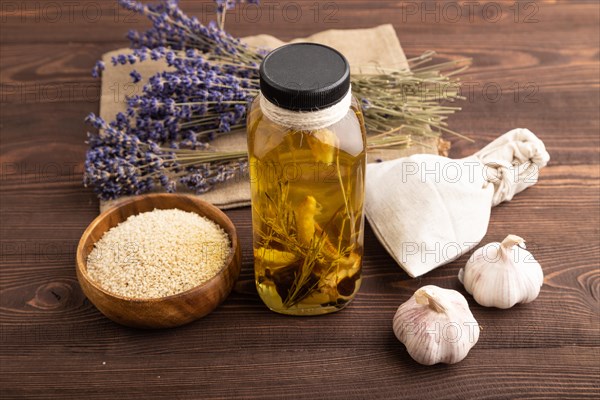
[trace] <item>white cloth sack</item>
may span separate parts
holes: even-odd
[[[365,212],[368,219],[377,237],[389,253],[411,277],[417,277],[456,259],[476,246],[486,234],[491,208],[504,201],[509,201],[518,193],[537,182],[539,171],[549,162],[549,156],[542,141],[527,129],[514,129],[495,140],[474,155],[463,159],[452,159],[435,155],[423,154],[367,165]]]

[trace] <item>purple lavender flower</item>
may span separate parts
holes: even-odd
[[[93,187],[96,193],[103,199],[115,198],[123,195],[143,193],[158,186],[167,191],[173,191],[181,184],[199,193],[208,190],[218,183],[226,181],[247,169],[247,155],[243,152],[221,154],[212,152],[208,143],[217,136],[245,126],[246,107],[258,92],[258,65],[266,53],[247,47],[214,24],[203,25],[197,18],[188,16],[179,9],[176,0],[163,0],[156,4],[143,4],[137,1],[118,0],[123,7],[147,17],[153,26],[145,32],[130,31],[128,35],[134,50],[130,53],[117,55],[111,59],[112,65],[132,65],[149,60],[164,60],[170,68],[149,78],[141,94],[127,98],[127,110],[108,123],[92,114],[86,120],[99,131],[89,136],[89,149],[86,158],[84,183]],[[100,60],[94,68],[93,75],[98,76],[105,66]],[[225,11],[243,1],[230,1],[222,2]],[[138,71],[133,70],[130,74],[135,84],[142,79]]]
[[[246,169],[247,160],[244,152],[226,153],[216,153],[209,150],[181,150],[165,148],[150,140],[143,141],[129,132],[130,128],[127,118],[122,114],[110,124],[91,113],[85,121],[97,129],[99,133],[89,135],[88,142],[90,146],[86,154],[84,180],[85,186],[93,186],[95,192],[100,198],[105,200],[117,198],[126,195],[135,195],[145,193],[158,186],[169,192],[175,191],[180,183],[195,191],[202,191],[219,183],[231,179]]]
[[[372,105],[368,98],[362,98],[361,101],[361,107],[363,111],[369,109],[371,106]]]
[[[92,70],[92,76],[95,78],[99,78],[101,74],[101,72],[105,70],[105,64],[102,60],[98,60]]]
[[[131,65],[148,60],[165,60],[170,69],[150,77],[141,94],[129,99],[126,114],[133,120],[127,130],[143,140],[149,139],[172,148],[191,146],[202,148],[206,142],[219,135],[244,126],[246,104],[258,93],[258,65],[263,56],[254,50],[250,50],[214,24],[203,25],[195,18],[190,18],[180,10],[175,0],[164,0],[156,4],[145,5],[139,2],[130,0],[120,0],[120,4],[125,8],[144,15],[152,21],[153,27],[143,34],[130,32],[130,36],[138,47],[131,53],[118,55],[112,58],[113,65]],[[243,0],[221,2],[228,10]],[[136,84],[142,78],[136,70],[130,74]]]
[[[132,78],[133,83],[137,83],[141,81],[142,77],[140,73],[135,70],[134,70],[130,72],[130,75]]]
[[[150,57],[164,58],[171,69],[150,77],[141,94],[128,99],[128,113],[133,119],[131,132],[143,140],[149,139],[173,147],[193,145],[201,148],[206,141],[212,140],[216,136],[244,126],[247,104],[257,95],[259,86],[256,69],[228,64],[219,63],[206,59],[205,55],[191,48],[186,51],[175,51],[162,48],[152,50],[144,48],[135,51],[136,61]]]
[[[240,40],[231,36],[215,23],[204,25],[195,17],[190,17],[181,11],[175,0],[164,0],[154,5],[145,5],[137,1],[127,0],[119,0],[119,4],[127,9],[145,16],[151,21],[152,27],[144,32],[130,31],[128,37],[133,48],[148,47],[148,48],[167,47],[178,50],[192,48],[205,52],[224,55],[236,55],[248,60],[260,61],[260,56],[257,52],[247,48]],[[235,1],[223,2],[217,0],[217,9],[223,4],[226,12],[228,6],[235,5]],[[258,1],[248,1],[253,4]]]

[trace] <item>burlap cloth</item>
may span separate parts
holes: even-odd
[[[387,24],[368,29],[336,30],[327,30],[308,37],[295,39],[290,42],[315,42],[331,46],[345,55],[349,62],[353,73],[369,73],[378,67],[399,68],[408,68],[407,60],[393,27]],[[106,120],[113,120],[118,111],[125,111],[125,100],[126,96],[140,93],[147,77],[167,68],[165,62],[149,60],[132,66],[112,66],[111,57],[129,52],[128,47],[104,54],[102,59],[107,66],[102,75],[100,107],[100,116]],[[223,209],[250,205],[250,189],[247,177],[241,177],[219,185],[209,192],[197,196]],[[436,138],[426,139],[421,139],[422,145],[413,145],[409,149],[389,150],[379,150],[375,152],[369,152],[369,160],[381,159],[386,160],[393,159],[417,153],[426,153],[437,154],[438,142]],[[237,131],[217,138],[212,144],[217,150],[241,150],[247,148],[246,135],[245,131]],[[269,49],[276,48],[286,43],[272,36],[263,34],[242,39],[248,44]],[[144,77],[138,84],[132,84],[129,74],[134,69]],[[100,202],[101,211],[116,204],[126,198]],[[185,192],[186,188],[179,189]]]

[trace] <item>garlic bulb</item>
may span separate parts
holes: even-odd
[[[459,271],[458,277],[466,289],[480,305],[488,307],[495,307],[504,309],[509,308],[518,303],[527,303],[536,299],[543,283],[543,272],[541,266],[525,248],[523,239],[515,235],[509,235],[500,243],[496,242],[488,244],[476,250],[470,258],[464,268]]]
[[[416,361],[425,365],[431,365],[439,363],[454,364],[465,358],[469,351],[478,340],[480,331],[479,326],[472,313],[464,296],[455,290],[443,289],[433,285],[429,285],[418,289],[410,299],[399,307],[394,317],[393,324],[393,329],[396,336],[406,347],[409,354]]]

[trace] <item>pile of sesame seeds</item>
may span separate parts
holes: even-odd
[[[186,291],[205,282],[216,275],[224,267],[231,250],[231,244],[227,233],[213,221],[197,214],[176,209],[156,210],[131,216],[125,221],[107,231],[97,243],[88,258],[87,270],[91,279],[108,292],[127,297],[147,299],[164,297]]]

